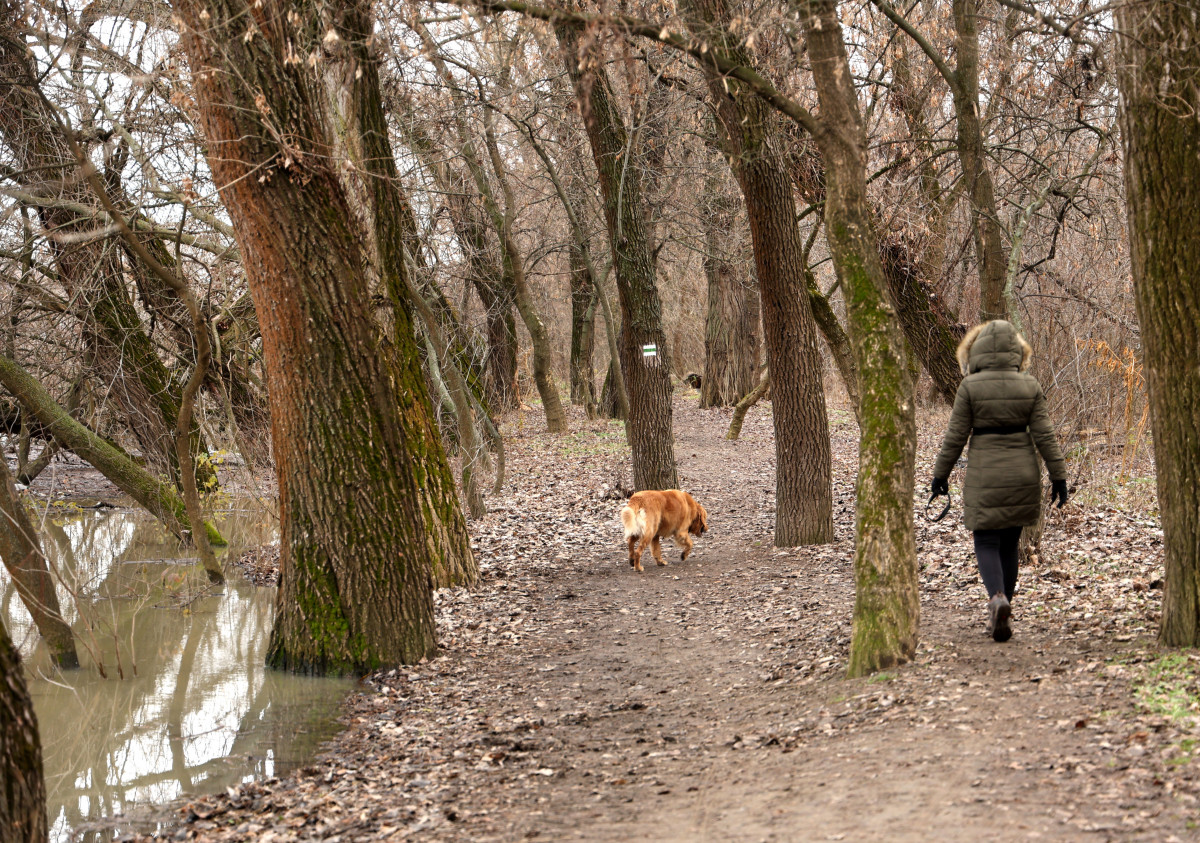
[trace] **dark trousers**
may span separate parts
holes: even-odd
[[[1015,589],[1018,572],[1018,550],[1022,526],[974,531],[974,545],[979,571],[989,597],[1002,592],[1011,602]]]

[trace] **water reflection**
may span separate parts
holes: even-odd
[[[119,510],[45,514],[41,521],[43,549],[61,575],[60,602],[79,639],[81,671],[54,672],[9,581],[0,574],[3,619],[25,657],[43,740],[52,840],[107,840],[114,834],[113,816],[142,817],[121,822],[120,831],[153,827],[154,808],[185,795],[212,791],[253,778],[280,775],[309,761],[318,743],[335,734],[338,702],[351,685],[349,681],[312,679],[264,670],[263,663],[273,612],[275,589],[255,588],[232,572],[228,584],[216,590],[209,586],[202,571],[152,519],[135,512]],[[273,539],[271,519],[253,511],[233,511],[217,521],[231,543],[230,553]]]

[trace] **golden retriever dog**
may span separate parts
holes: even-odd
[[[643,491],[633,494],[620,514],[629,553],[629,562],[636,572],[642,572],[641,558],[648,544],[658,565],[664,566],[669,563],[662,558],[660,539],[669,536],[673,538],[677,546],[682,547],[681,560],[686,560],[694,546],[689,534],[700,536],[707,530],[707,512],[689,493],[677,490],[659,491]]]

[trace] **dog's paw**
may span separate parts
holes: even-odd
[[[661,566],[668,566],[669,562],[665,560],[657,560],[658,565]]]
[[[685,551],[681,553],[680,560],[685,562],[688,557],[688,553]]]

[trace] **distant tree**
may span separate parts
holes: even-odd
[[[637,490],[677,488],[678,482],[674,452],[670,363],[662,321],[662,306],[657,285],[654,249],[641,168],[631,160],[629,136],[608,75],[600,58],[589,50],[581,54],[582,39],[573,27],[559,27],[557,31],[567,71],[575,85],[598,173],[618,289],[621,314],[620,361],[629,400],[629,436],[632,452],[634,484]],[[655,350],[644,354],[647,345]]]
[[[1118,79],[1122,97],[1121,123],[1125,154],[1125,176],[1133,279],[1142,341],[1142,357],[1149,394],[1157,486],[1164,536],[1166,573],[1160,639],[1167,646],[1200,647],[1200,272],[1200,122],[1200,27],[1194,5],[1163,0],[1131,0],[1117,6],[1120,49]]]
[[[711,98],[718,117],[720,143],[730,160],[744,197],[754,250],[768,363],[770,368],[776,451],[776,506],[775,545],[783,547],[830,542],[833,538],[831,453],[817,329],[807,291],[804,241],[796,219],[795,198],[786,164],[787,142],[778,113],[746,87],[710,68],[708,79]],[[747,66],[752,62],[749,50],[726,33],[735,15],[745,15],[747,9],[718,0],[694,0],[695,16],[705,22],[704,35],[733,59]]]
[[[755,274],[745,248],[745,220],[740,214],[736,186],[713,170],[705,179],[704,233],[705,237],[704,266],[708,293],[705,320],[705,361],[700,390],[700,407],[733,406],[754,388],[760,355],[760,303]]]

